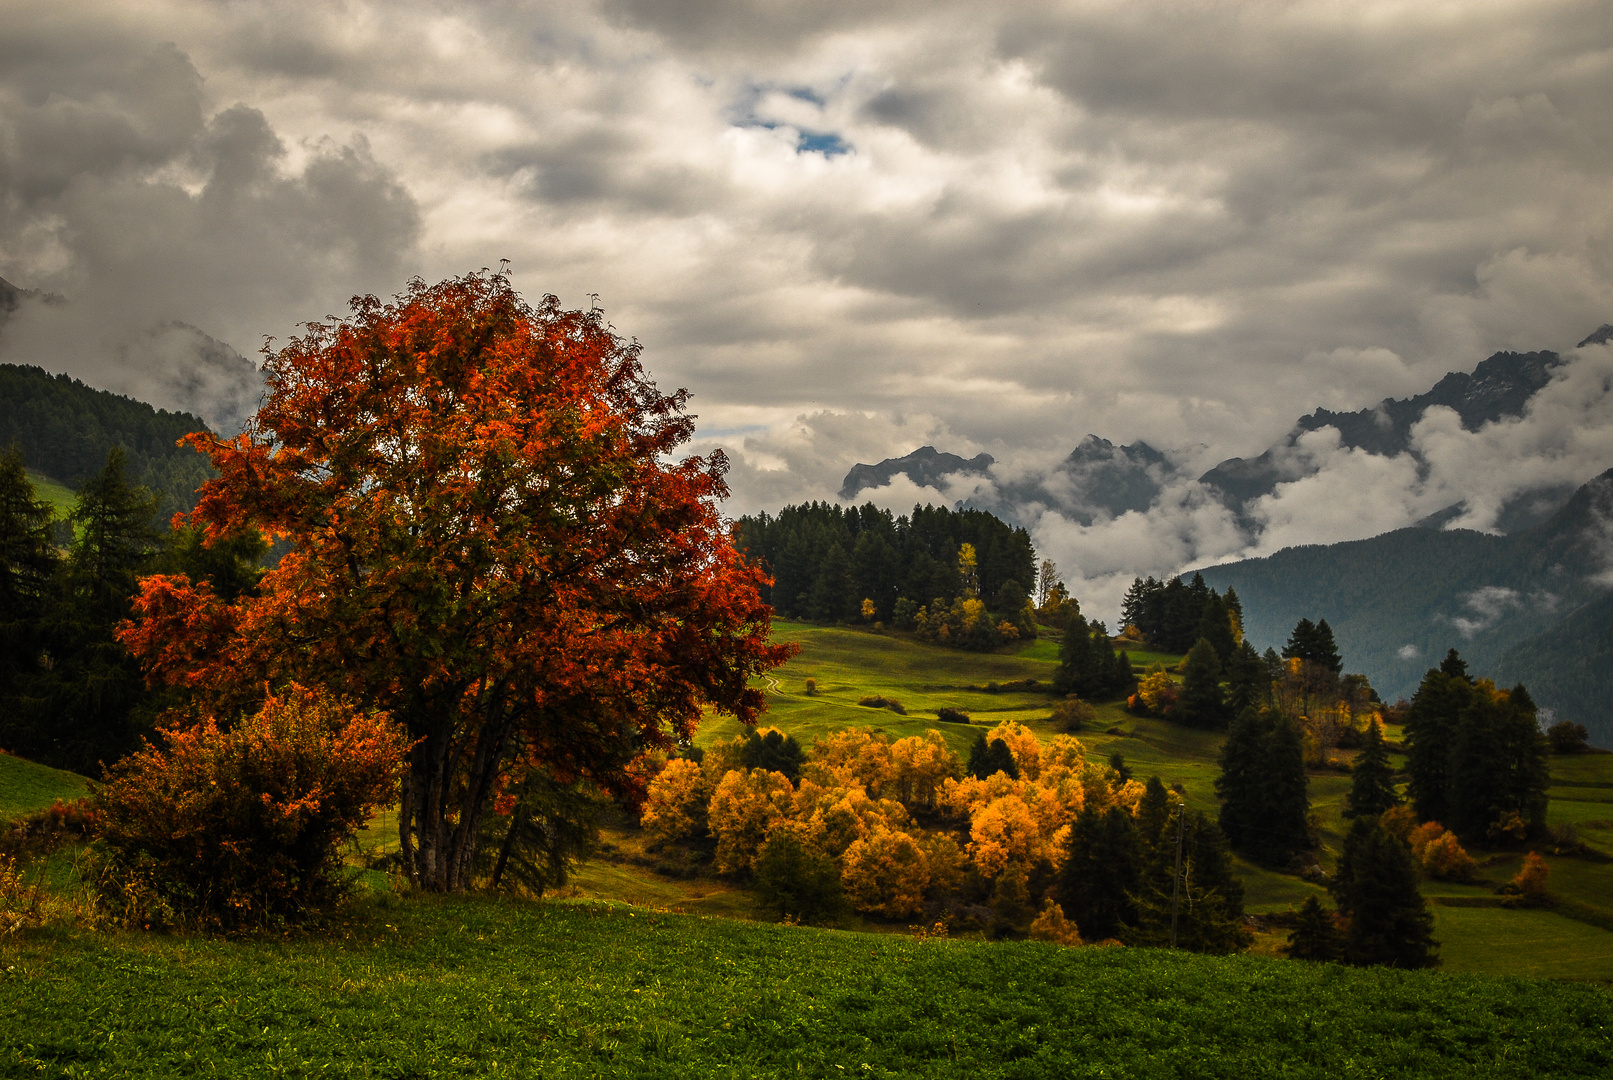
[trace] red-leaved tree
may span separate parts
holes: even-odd
[[[693,431],[684,391],[662,395],[641,368],[638,347],[613,335],[595,312],[565,311],[551,295],[534,308],[521,300],[505,275],[484,272],[429,285],[416,281],[391,304],[357,297],[347,320],[315,324],[267,359],[268,397],[245,434],[226,442],[200,432],[189,437],[222,474],[204,487],[194,517],[214,540],[253,526],[291,541],[291,549],[253,595],[229,605],[183,577],[147,577],[121,637],[153,681],[187,689],[213,712],[250,709],[263,689],[294,678],[385,710],[413,742],[401,796],[400,831],[405,871],[422,887],[448,891],[468,886],[479,820],[499,789],[530,767],[633,795],[632,758],[692,735],[704,707],[715,707],[751,724],[765,705],[749,679],[782,663],[792,650],[769,642],[769,611],[757,593],[765,579],[737,553],[716,504],[726,495],[722,454],[671,460]]]

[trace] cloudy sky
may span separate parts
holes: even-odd
[[[1314,406],[1351,409],[1418,392],[1498,349],[1567,349],[1613,315],[1613,25],[1605,2],[1143,3],[618,0],[554,3],[0,1],[0,278],[69,300],[31,308],[0,332],[0,359],[38,363],[117,390],[173,395],[179,354],[210,337],[247,355],[362,292],[393,293],[413,274],[432,280],[509,259],[521,290],[603,308],[620,333],[639,338],[658,382],[693,390],[702,449],[721,444],[734,460],[732,514],[833,494],[850,464],[903,454],[922,444],[1024,464],[1061,458],[1085,433],[1147,442],[1203,464],[1264,449]]]

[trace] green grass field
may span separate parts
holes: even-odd
[[[5,754],[0,754],[0,826],[27,814],[47,807],[57,800],[69,801],[88,795],[89,781],[76,774],[54,769]]]
[[[76,496],[71,489],[41,474],[30,470],[26,473],[36,493],[36,497],[51,505],[56,519],[65,521],[74,504]]]
[[[1042,944],[929,941],[655,913],[615,905],[482,898],[376,897],[359,905],[343,924],[297,938],[233,940],[58,930],[17,935],[0,945],[0,1075],[66,1077],[1015,1077],[1601,1077],[1613,1068],[1613,998],[1601,988],[1559,982],[1341,968],[1251,957],[1210,958],[1146,949],[1064,949]],[[1508,944],[1527,949],[1538,920],[1530,920]]]

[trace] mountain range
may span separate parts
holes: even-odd
[[[1203,579],[1215,589],[1235,588],[1243,605],[1245,634],[1258,648],[1281,647],[1300,618],[1327,618],[1349,670],[1366,672],[1387,701],[1412,694],[1426,670],[1454,647],[1469,661],[1471,670],[1505,685],[1524,682],[1537,702],[1557,717],[1585,724],[1599,745],[1613,745],[1613,540],[1613,468],[1576,490],[1546,521],[1507,537],[1468,530],[1400,529],[1365,540],[1288,548],[1273,555],[1202,569]]]
[[[1425,393],[1402,399],[1386,398],[1374,407],[1347,413],[1320,408],[1299,419],[1284,438],[1255,458],[1230,457],[1194,478],[1237,514],[1246,527],[1254,504],[1283,485],[1315,474],[1321,467],[1305,454],[1294,452],[1305,434],[1335,428],[1340,446],[1387,458],[1408,454],[1422,463],[1412,430],[1432,406],[1452,409],[1467,432],[1501,419],[1518,416],[1565,362],[1559,354],[1549,351],[1523,353],[1502,351],[1480,362],[1472,372],[1450,372]],[[1041,475],[997,482],[988,500],[976,496],[962,500],[964,505],[977,505],[1028,526],[1041,511],[1052,510],[1085,527],[1102,518],[1149,510],[1170,481],[1190,479],[1165,453],[1142,441],[1122,446],[1090,433],[1065,459]],[[949,479],[988,475],[995,460],[987,453],[968,459],[927,446],[901,458],[888,458],[874,465],[858,463],[849,470],[838,495],[846,502],[901,475],[919,486],[941,489]],[[1537,525],[1567,501],[1577,486],[1571,483],[1546,483],[1513,494],[1494,522],[1497,532],[1512,533]],[[1461,515],[1466,505],[1459,500],[1422,518],[1417,524],[1438,528]],[[1579,348],[1613,341],[1613,325],[1605,325],[1579,343]]]

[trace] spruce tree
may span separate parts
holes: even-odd
[[[1348,833],[1331,888],[1340,909],[1350,920],[1343,945],[1343,959],[1350,964],[1418,968],[1438,965],[1437,944],[1432,935],[1434,919],[1418,889],[1416,867],[1408,848],[1373,819],[1357,818]]]
[[[121,448],[114,447],[102,472],[81,486],[70,518],[77,534],[74,547],[56,579],[48,608],[40,622],[40,638],[47,660],[22,688],[14,721],[14,751],[54,766],[98,776],[101,767],[136,747],[149,719],[137,714],[148,695],[139,667],[113,636],[117,624],[128,616],[138,577],[151,567],[159,543],[152,521],[156,500],[149,492],[128,482]]]
[[[1394,773],[1382,735],[1381,725],[1373,718],[1363,747],[1352,767],[1352,781],[1344,812],[1346,818],[1377,817],[1400,801],[1394,782]]]
[[[6,703],[17,691],[19,682],[36,668],[40,655],[38,623],[59,561],[51,537],[52,508],[37,498],[27,477],[21,452],[14,446],[0,457],[0,714],[10,714],[15,707]]]
[[[1096,941],[1119,937],[1124,927],[1136,923],[1135,896],[1140,886],[1143,856],[1140,840],[1133,817],[1119,806],[1101,810],[1084,808],[1071,826],[1065,861],[1056,883],[1056,898],[1068,917],[1077,923],[1085,940]]]
[[[1222,803],[1218,820],[1220,827],[1235,850],[1244,851],[1259,826],[1264,807],[1264,785],[1265,743],[1271,727],[1270,714],[1250,707],[1240,712],[1231,726],[1221,751],[1220,761],[1221,771],[1215,782],[1215,790]]]
[[[1313,895],[1308,897],[1300,909],[1294,930],[1289,934],[1287,952],[1292,959],[1316,962],[1332,962],[1341,959],[1343,943],[1331,913]]]
[[[1467,678],[1465,665],[1452,649],[1441,667],[1427,671],[1412,700],[1404,722],[1404,739],[1407,749],[1407,795],[1418,818],[1423,821],[1448,821],[1451,809],[1450,788],[1452,758],[1463,711],[1471,704],[1475,691],[1473,683]]]
[[[1231,659],[1238,645],[1233,633],[1232,620],[1226,604],[1219,595],[1211,591],[1206,599],[1197,633],[1199,638],[1210,642],[1216,652],[1219,661],[1224,668]]]
[[[1229,848],[1222,832],[1201,813],[1187,813],[1185,807],[1175,810],[1154,851],[1149,855],[1136,897],[1137,921],[1122,934],[1128,944],[1170,946],[1175,924],[1175,946],[1190,951],[1214,954],[1232,953],[1247,947],[1253,939],[1243,924],[1243,887],[1234,872]],[[1179,844],[1181,857],[1179,877],[1177,869]]]
[[[1274,711],[1246,709],[1232,726],[1222,750],[1220,775],[1215,786],[1222,803],[1218,824],[1234,849],[1265,865],[1282,866],[1310,846],[1308,780],[1304,770],[1303,747],[1296,724]]]
[[[1296,855],[1312,847],[1309,823],[1308,777],[1305,772],[1302,738],[1298,726],[1293,720],[1279,715],[1275,719],[1265,747],[1263,767],[1266,780],[1263,813],[1253,840],[1249,846],[1252,857],[1269,866],[1284,866]]]
[[[978,733],[971,749],[966,769],[969,775],[983,780],[1000,771],[1008,774],[1011,779],[1018,779],[1019,773],[1010,748],[1003,739],[993,739],[988,743],[985,733]]]
[[[1336,676],[1342,673],[1343,663],[1335,642],[1333,633],[1325,618],[1316,623],[1311,650],[1312,655],[1305,658],[1329,671]]]
[[[1229,715],[1236,716],[1248,708],[1265,706],[1270,703],[1271,678],[1260,655],[1246,639],[1238,647],[1225,667],[1227,679],[1227,707]]]
[[[1467,706],[1463,708],[1452,740],[1445,824],[1470,844],[1491,839],[1491,828],[1513,813],[1532,831],[1538,832],[1545,824],[1549,778],[1546,739],[1539,729],[1535,707],[1526,690],[1520,686],[1509,692],[1496,690],[1485,680],[1474,687]]]
[[[1227,712],[1220,685],[1220,663],[1213,645],[1209,640],[1201,637],[1188,653],[1183,664],[1183,682],[1177,705],[1177,715],[1190,726],[1207,730],[1216,730],[1226,726]]]

